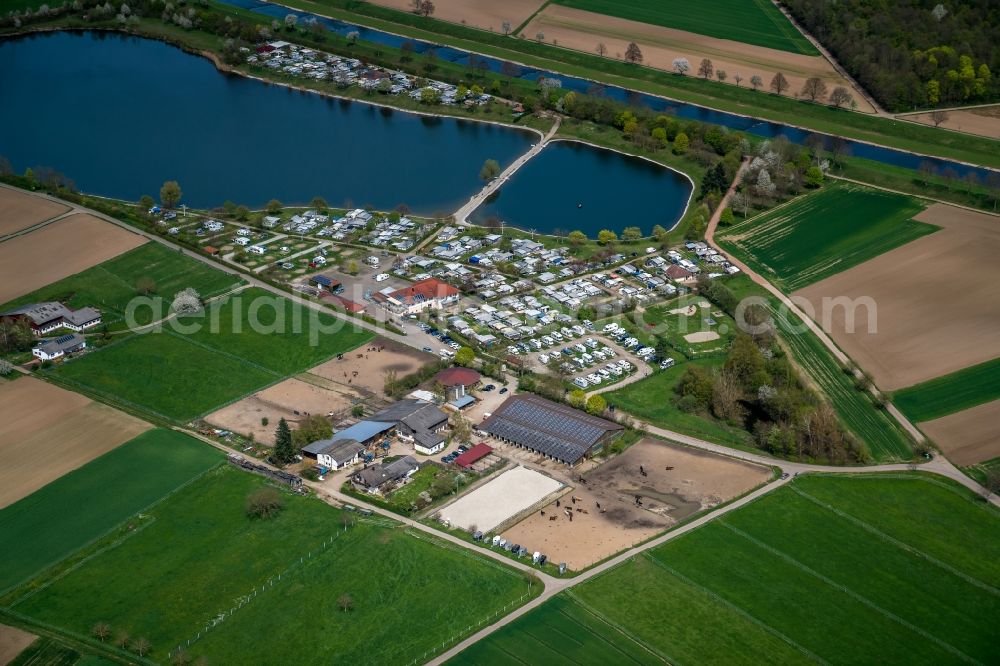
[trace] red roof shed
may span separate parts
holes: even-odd
[[[455,459],[454,464],[466,468],[490,454],[493,449],[485,443],[481,443],[476,445]]]

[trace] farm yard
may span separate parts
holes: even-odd
[[[633,0],[629,2],[619,2],[615,0],[555,0],[556,4],[596,13],[723,39],[779,50],[794,54],[819,55],[818,51],[809,42],[772,3],[759,0],[719,0],[708,5],[677,0]]]
[[[355,347],[371,339],[371,334],[348,323],[255,288],[210,304],[202,316],[179,318],[181,326],[201,324],[200,330],[184,334],[173,331],[169,325],[161,332],[136,335],[59,366],[51,371],[54,377],[72,386],[95,392],[112,401],[145,410],[168,420],[189,421]],[[226,381],[205,381],[212,376]]]
[[[642,65],[672,72],[674,59],[687,58],[692,68],[690,74],[694,75],[703,57],[711,60],[715,71],[722,70],[728,74],[726,82],[735,85],[734,75],[739,73],[745,81],[758,74],[766,84],[780,71],[788,81],[791,91],[798,92],[809,78],[817,77],[823,80],[831,91],[835,86],[843,86],[851,90],[851,84],[837,72],[830,62],[820,55],[805,55],[738,41],[732,32],[713,36],[584,10],[578,6],[585,3],[570,2],[571,6],[549,3],[520,33],[530,39],[542,32],[546,41],[562,47],[593,54],[598,43],[605,44],[608,56],[621,61],[631,41],[639,45],[643,56]],[[863,96],[854,94],[859,110],[869,113],[873,110]],[[695,8],[701,14],[706,8],[700,5]],[[623,5],[615,3],[615,13]]]
[[[0,238],[13,234],[60,215],[68,211],[68,206],[23,192],[12,188],[0,187],[0,209],[4,213],[0,221]]]
[[[938,230],[934,224],[913,219],[924,207],[914,198],[848,184],[829,184],[817,192],[802,196],[772,210],[730,227],[720,239],[720,245],[740,258],[787,293],[800,289],[855,266]]]
[[[0,509],[29,495],[43,486],[146,431],[150,425],[134,417],[32,377],[22,377],[18,381],[0,384]]]
[[[570,569],[578,571],[651,537],[696,514],[744,494],[772,477],[768,469],[705,452],[647,438],[629,447],[625,452],[582,474],[587,483],[576,483],[570,493],[563,496],[559,508],[552,502],[501,533],[507,539],[543,553],[553,562],[566,562]],[[574,511],[572,521],[564,514],[565,510]],[[635,497],[641,498],[642,506],[636,504]]]
[[[995,335],[1000,321],[1000,299],[996,299],[994,286],[1000,279],[1000,229],[994,216],[936,203],[915,217],[915,223],[941,226],[941,231],[909,243],[795,293],[812,303],[818,311],[824,297],[870,298],[877,305],[877,331],[869,331],[870,313],[866,306],[854,309],[854,333],[847,332],[846,308],[834,308],[828,321],[819,321],[835,341],[862,368],[871,373],[876,384],[883,390],[894,391],[1000,357],[1000,336]]]
[[[0,510],[0,540],[5,546],[0,552],[0,591],[35,575],[110,531],[137,512],[142,511],[168,494],[218,463],[223,456],[212,448],[176,431],[158,429],[147,432],[52,482],[14,504]]]
[[[25,234],[0,243],[0,302],[6,302],[103,262],[145,243],[146,238],[86,214],[77,213]]]
[[[165,301],[159,317],[148,307],[139,308],[134,312],[136,323],[144,324],[168,314],[170,305],[176,293],[186,288],[194,288],[202,298],[211,298],[241,285],[243,279],[218,270],[158,243],[143,244],[112,259],[37,289],[3,305],[4,310],[30,303],[50,301],[59,301],[71,308],[94,307],[102,310],[102,318],[112,331],[122,328],[129,302],[138,295],[140,282],[146,282],[153,288],[150,297],[161,297]]]
[[[392,371],[399,379],[417,371],[423,366],[441,360],[433,354],[419,351],[397,342],[380,337],[376,337],[368,344],[344,355],[343,359],[331,359],[310,369],[307,374],[379,396],[383,395],[386,376]],[[368,351],[368,346],[379,351]]]
[[[956,484],[920,474],[899,475],[804,476],[734,512],[641,555],[586,582],[532,612],[459,655],[454,663],[518,664],[526,642],[532,645],[532,654],[559,652],[552,663],[590,664],[590,657],[613,647],[628,651],[622,662],[657,663],[767,663],[862,662],[877,654],[883,662],[927,663],[988,662],[993,660],[1000,564],[1000,516],[994,507],[984,506]],[[570,627],[570,619],[588,631],[544,631],[549,626]],[[653,612],[637,612],[636,599]],[[651,656],[642,659],[641,647]]]
[[[147,639],[151,645],[150,660],[170,662],[170,652],[194,639],[185,652],[213,663],[286,664],[336,660],[348,663],[395,664],[462,637],[469,626],[540,591],[538,581],[531,587],[521,573],[405,530],[382,519],[369,520],[338,511],[317,500],[282,492],[283,508],[277,516],[267,520],[248,518],[245,508],[246,495],[266,485],[266,481],[223,466],[151,509],[147,526],[33,592],[17,591],[7,596],[13,612],[77,633],[87,633],[96,621]],[[284,626],[308,629],[309,639],[274,641],[274,617],[281,617]],[[206,618],[224,617],[206,630]],[[252,558],[244,547],[236,548],[232,544],[252,544]],[[137,574],[121,577],[123,569]]]

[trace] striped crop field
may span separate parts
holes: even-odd
[[[979,405],[1000,398],[1000,358],[980,364],[897,391],[893,395],[893,403],[913,422],[928,421]]]

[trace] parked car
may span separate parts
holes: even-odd
[[[504,387],[500,389],[499,394],[504,394],[508,392],[508,388],[506,387]]]

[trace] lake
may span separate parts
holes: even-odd
[[[537,133],[472,121],[419,115],[303,92],[219,72],[211,62],[160,42],[112,33],[60,31],[0,42],[0,155],[7,157],[18,171],[41,164],[65,173],[83,192],[133,200],[146,193],[156,198],[163,181],[177,178],[183,190],[183,204],[206,209],[228,200],[258,208],[274,197],[287,204],[306,203],[319,194],[332,205],[369,206],[387,211],[403,203],[417,214],[451,214],[482,187],[478,171],[489,157],[507,166],[539,139]]]
[[[646,236],[656,224],[671,229],[683,215],[692,191],[692,184],[686,176],[643,159],[571,141],[556,141],[550,143],[511,176],[509,180],[468,218],[476,224],[484,224],[491,218],[502,220],[504,224],[542,233],[564,234],[577,229],[593,239],[604,228],[619,233],[627,226],[638,226]]]

